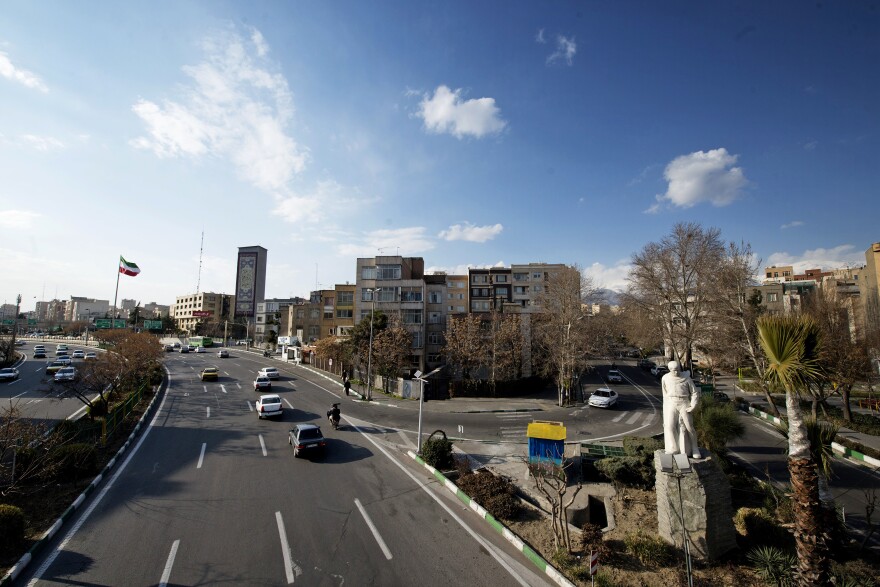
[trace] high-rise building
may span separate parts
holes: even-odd
[[[255,319],[257,312],[257,304],[265,299],[265,287],[267,260],[267,249],[260,246],[252,246],[248,247],[239,247],[236,268],[235,306],[234,313],[236,318],[242,317],[251,320]]]
[[[222,336],[227,326],[226,321],[233,322],[231,309],[234,303],[234,297],[227,294],[208,292],[200,292],[177,297],[174,305],[171,309],[171,314],[176,322],[178,328],[185,331],[190,335],[196,334],[197,324],[202,323],[209,332],[200,332],[210,336]]]

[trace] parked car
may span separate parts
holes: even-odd
[[[4,368],[0,370],[0,381],[11,381],[17,379],[19,376],[19,371],[15,368]]]
[[[85,353],[84,358],[85,360],[96,359],[97,357],[97,353],[93,351],[91,351]]]
[[[321,432],[320,427],[312,424],[298,424],[295,428],[290,430],[289,435],[289,444],[293,447],[294,457],[298,457],[304,452],[318,454],[323,454],[326,446],[326,442]]]
[[[259,418],[279,416],[283,416],[283,407],[281,398],[276,395],[261,395],[255,404],[255,410]]]
[[[648,359],[642,359],[637,362],[638,367],[644,370],[649,370],[656,366],[654,362]]]
[[[271,390],[271,380],[267,377],[258,375],[254,381],[254,391],[267,390]]]
[[[608,371],[606,378],[607,381],[610,382],[623,383],[623,378],[619,370],[615,369],[612,369]]]
[[[200,374],[200,380],[205,381],[211,380],[212,381],[217,381],[219,377],[219,369],[216,367],[207,367],[202,370]]]
[[[220,349],[218,352],[218,357],[221,358],[228,358],[229,354],[227,350],[225,349]]]
[[[54,376],[54,381],[58,382],[65,381],[71,381],[75,380],[77,372],[75,368],[71,366],[63,367],[56,372]]]
[[[271,367],[264,367],[258,372],[258,376],[264,376],[270,379],[276,380],[280,378],[280,373],[277,368]]]
[[[618,394],[610,388],[599,388],[591,394],[588,400],[588,405],[592,407],[609,408],[615,405],[618,398]]]
[[[77,350],[74,350],[71,356],[74,359],[83,359],[85,355],[83,350],[79,349],[75,349]]]

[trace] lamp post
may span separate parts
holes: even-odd
[[[368,352],[367,388],[365,396],[367,400],[372,400],[371,369],[372,341],[373,339],[373,326],[375,307],[375,298],[377,293],[381,292],[381,288],[368,289],[371,293],[371,300],[372,304],[370,322],[370,328]]]
[[[422,408],[424,401],[424,388],[427,378],[435,374],[440,371],[442,367],[438,367],[423,377],[421,371],[417,370],[415,373],[413,378],[420,381],[419,415],[418,422],[418,430],[417,453],[421,454],[422,438]]]

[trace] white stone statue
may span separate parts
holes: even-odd
[[[668,363],[669,372],[662,377],[661,382],[663,401],[663,419],[665,450],[666,454],[691,454],[694,458],[701,459],[692,413],[699,401],[699,394],[688,372],[682,372],[680,365],[676,360]]]

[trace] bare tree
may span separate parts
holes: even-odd
[[[489,330],[487,339],[488,355],[487,359],[489,375],[489,379],[493,386],[499,381],[512,380],[520,377],[522,364],[522,353],[525,342],[521,327],[521,320],[518,314],[506,314],[499,312],[492,312],[491,321],[487,323]]]
[[[706,310],[716,294],[716,273],[724,258],[724,246],[720,238],[720,231],[715,228],[705,229],[697,223],[677,223],[670,233],[658,243],[649,243],[632,256],[632,270],[628,277],[628,290],[626,294],[629,302],[639,306],[645,311],[657,317],[661,324],[667,348],[667,357],[677,359],[690,370],[692,363],[692,354],[695,343],[706,330]]]
[[[577,265],[568,267],[550,276],[543,289],[537,297],[542,313],[533,320],[533,344],[537,347],[540,371],[555,380],[558,388],[558,405],[565,406],[571,397],[570,391],[575,377],[587,365],[587,349],[590,345],[590,326],[584,304],[596,294],[592,282]]]
[[[467,380],[476,377],[480,368],[486,364],[488,352],[486,346],[486,340],[482,331],[482,320],[479,315],[469,314],[470,315],[454,316],[448,319],[443,350],[448,365],[459,373],[463,379]]]
[[[50,434],[49,426],[23,416],[19,409],[11,403],[0,411],[0,497],[31,490],[38,490],[54,482],[53,474],[58,465],[57,460],[51,456],[54,449],[66,441],[60,434]]]
[[[374,337],[373,359],[376,370],[385,380],[386,392],[388,379],[399,377],[402,372],[409,364],[409,358],[412,352],[412,335],[400,324],[398,314],[393,314],[389,316],[387,327]]]
[[[631,344],[638,347],[643,358],[651,351],[662,347],[664,338],[662,324],[657,315],[644,306],[637,303],[631,296],[622,296],[619,312],[615,318],[621,329],[624,337]]]
[[[567,521],[567,510],[573,503],[582,486],[581,482],[577,483],[574,490],[569,499],[564,500],[569,488],[567,470],[572,464],[558,465],[551,461],[544,460],[527,463],[529,475],[533,480],[537,489],[544,495],[551,507],[551,524],[556,549],[564,548],[569,552],[573,549]]]

